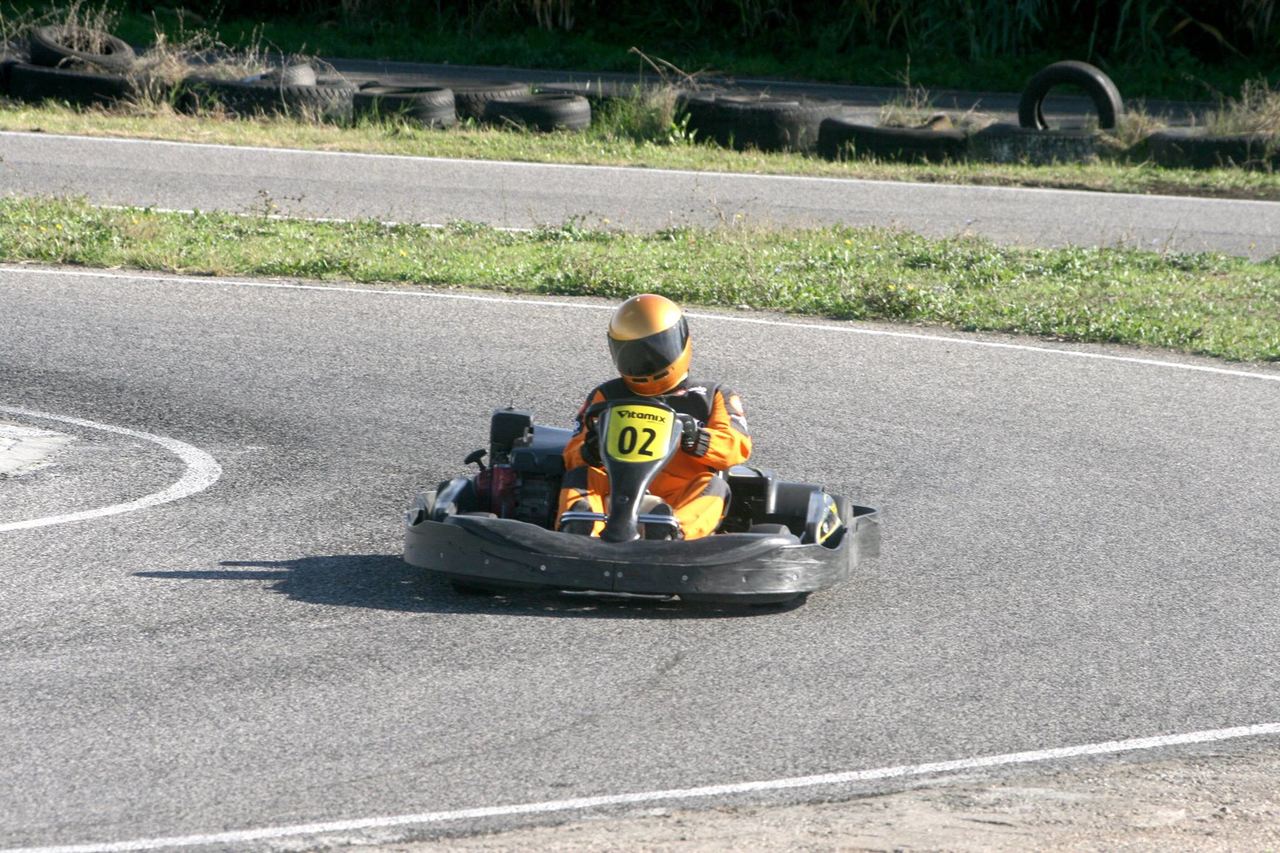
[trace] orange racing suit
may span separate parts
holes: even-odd
[[[727,482],[716,473],[745,462],[750,456],[752,445],[741,401],[737,394],[713,384],[687,379],[670,392],[646,398],[667,404],[677,412],[692,416],[705,432],[694,452],[678,449],[647,490],[668,503],[674,511],[686,539],[701,538],[714,532],[728,508],[729,489]],[[608,479],[602,467],[590,465],[583,458],[582,449],[588,433],[585,413],[588,407],[601,401],[638,398],[619,377],[594,388],[578,412],[575,431],[563,451],[566,473],[562,482],[557,518],[581,500],[586,499],[594,512],[606,513],[605,500],[609,493]],[[604,522],[595,525],[594,535],[599,535]]]

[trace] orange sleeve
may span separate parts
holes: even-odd
[[[605,396],[597,386],[591,393],[578,411],[575,420],[576,427],[563,452],[565,471],[587,464],[581,455],[581,449],[587,433],[587,424],[584,416],[587,408],[596,403],[604,400]]]
[[[732,391],[716,389],[711,414],[705,426],[711,437],[708,452],[700,461],[717,470],[724,470],[747,461],[752,451],[752,441],[747,429],[747,424],[740,397]]]

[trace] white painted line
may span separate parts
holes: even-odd
[[[380,288],[233,279],[210,277],[191,277],[141,273],[132,274],[107,271],[56,269],[18,265],[0,265],[0,273],[9,272],[60,277],[98,278],[139,283],[155,282],[324,292],[332,293],[449,300],[600,311],[613,311],[617,305],[583,301],[567,301],[468,294],[424,290]],[[1006,350],[1139,365],[1280,383],[1280,373],[1266,373],[1159,359],[1142,358],[1087,351],[957,337],[946,335],[863,328],[855,326],[768,319],[689,311],[687,316],[718,322],[768,326],[875,337],[881,337]]]
[[[0,524],[0,533],[82,521],[131,512],[179,500],[205,490],[219,479],[222,472],[218,463],[211,455],[186,443],[158,435],[83,419],[0,405],[0,413],[26,418],[59,422],[89,429],[113,433],[139,439],[159,445],[178,456],[187,466],[182,477],[166,489],[128,502],[72,513]]]
[[[1280,735],[1280,722],[1141,738],[928,763],[749,782],[475,808],[268,827],[218,833],[42,847],[12,848],[1,853],[120,853],[212,845],[235,845],[292,837],[439,824],[482,819],[560,813],[666,801],[690,800],[909,778],[1086,757],[1117,754],[1254,737]]]
[[[493,165],[525,169],[597,170],[645,175],[673,175],[767,181],[836,183],[844,185],[856,184],[894,188],[908,187],[926,190],[991,195],[1033,195],[1097,197],[1104,195],[1113,199],[1140,205],[1175,202],[1183,204],[1254,206],[1267,213],[1274,213],[1276,202],[1222,198],[1133,193],[1101,193],[1097,191],[1032,187],[1004,187],[984,185],[949,184],[847,177],[780,175],[626,166],[473,159],[307,149],[213,143],[203,143],[121,137],[56,134],[21,131],[0,131],[0,139],[6,136],[25,137],[42,141],[53,139],[88,141],[125,145],[150,145],[231,151],[247,151],[339,157],[471,165]]]
[[[42,468],[49,464],[47,460],[74,440],[72,436],[53,431],[0,423],[0,478],[10,477]]]

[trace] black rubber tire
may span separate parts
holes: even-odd
[[[1083,89],[1093,102],[1100,129],[1115,129],[1118,120],[1124,113],[1123,99],[1113,81],[1103,71],[1088,63],[1077,61],[1060,61],[1047,66],[1031,77],[1021,95],[1018,112],[1020,127],[1041,130],[1049,129],[1043,114],[1043,101],[1053,88],[1064,85],[1074,86]]]
[[[1098,134],[1090,131],[1034,130],[1007,123],[996,123],[969,136],[968,146],[970,159],[1002,163],[1028,163],[1036,165],[1059,163],[1089,163],[1098,160]]]
[[[823,120],[819,132],[818,150],[820,154],[829,159],[842,159],[851,155],[855,157],[871,156],[882,160],[916,162],[933,162],[958,161],[965,158],[967,151],[966,133],[957,129],[937,130],[922,128],[901,128],[872,126],[849,119],[837,117]]]
[[[25,102],[36,103],[47,100],[62,102],[77,106],[107,106],[138,96],[138,85],[131,79],[112,74],[101,74],[57,68],[36,66],[23,63],[14,63],[9,70],[8,90],[11,97]]]
[[[513,125],[543,132],[558,130],[583,130],[590,126],[591,118],[591,107],[586,98],[578,95],[550,94],[536,94],[513,98],[492,100],[485,105],[483,120],[487,123],[500,126]]]
[[[765,98],[731,95],[707,95],[693,94],[682,97],[678,102],[678,111],[688,115],[688,129],[696,134],[694,139],[711,139],[723,146],[740,149],[753,148],[763,151],[811,151],[817,146],[821,122],[843,113],[844,107],[835,101]]]
[[[724,122],[715,105],[717,97],[714,93],[681,92],[677,97],[676,106],[676,115],[678,122],[687,118],[687,130],[694,135],[695,141],[712,141],[720,145],[727,145],[732,137],[731,130]]]
[[[575,95],[586,98],[594,110],[618,100],[626,100],[638,94],[636,85],[597,80],[582,83],[536,84],[531,88],[534,94],[544,94]]]
[[[329,122],[346,123],[352,120],[355,87],[342,78],[320,78],[316,86],[281,86],[268,81],[250,81],[224,80],[199,76],[189,76],[180,83],[179,108],[190,113],[219,107],[237,117],[251,117],[261,115],[286,115],[298,118],[316,117]]]
[[[1280,169],[1280,148],[1273,137],[1251,134],[1209,135],[1204,128],[1172,128],[1154,133],[1145,140],[1150,160],[1163,167],[1205,169],[1229,167],[1252,169]]]
[[[307,63],[298,62],[274,68],[263,74],[260,79],[282,86],[312,86],[317,85],[319,78],[314,67]]]
[[[391,118],[415,122],[427,127],[443,128],[453,126],[457,120],[454,92],[447,88],[430,86],[410,87],[364,85],[354,94],[353,107],[355,119],[368,118],[376,120]]]
[[[8,96],[10,93],[10,86],[9,82],[10,76],[10,69],[18,61],[9,57],[0,58],[0,95]]]
[[[33,28],[28,35],[30,63],[37,66],[56,68],[68,66],[73,63],[85,63],[106,70],[122,73],[128,71],[133,65],[136,58],[133,48],[123,40],[105,33],[95,32],[93,37],[102,39],[106,48],[102,53],[77,50],[70,46],[73,36],[92,32],[83,28],[52,25]]]
[[[485,107],[491,101],[530,95],[530,85],[512,82],[432,81],[436,84],[453,90],[458,119],[470,118],[479,121],[483,118]]]

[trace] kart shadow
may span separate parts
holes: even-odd
[[[221,570],[165,571],[135,571],[135,577],[181,580],[227,581],[274,581],[270,589],[297,601],[314,604],[419,613],[504,615],[527,617],[627,619],[691,619],[768,616],[783,613],[800,606],[802,602],[763,607],[701,604],[662,600],[594,597],[536,590],[503,592],[495,595],[470,594],[457,591],[447,581],[404,562],[398,554],[312,556],[280,561],[254,560],[221,561]]]

